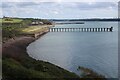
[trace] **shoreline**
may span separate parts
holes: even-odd
[[[46,31],[45,32],[42,32],[43,33],[36,37],[33,37],[33,36],[19,36],[19,37],[15,37],[16,38],[10,39],[2,45],[2,55],[3,57],[2,58],[3,59],[3,63],[2,63],[3,65],[2,66],[6,66],[6,63],[8,63],[9,61],[12,61],[15,62],[15,65],[16,63],[19,63],[21,66],[25,67],[26,70],[27,72],[29,70],[29,68],[31,69],[31,66],[29,66],[29,68],[27,69],[27,66],[31,64],[33,68],[34,67],[34,68],[39,68],[40,67],[40,72],[39,69],[37,70],[37,69],[32,69],[36,71],[38,75],[40,75],[40,76],[38,76],[37,77],[34,75],[34,73],[30,73],[32,76],[30,76],[28,77],[28,76],[25,76],[25,79],[27,79],[28,78],[31,77],[31,78],[38,78],[39,79],[39,78],[45,78],[45,77],[48,77],[48,78],[60,78],[62,80],[63,78],[79,78],[79,76],[72,72],[70,72],[54,64],[40,60],[37,60],[29,56],[29,54],[27,53],[27,50],[26,50],[28,46],[30,43],[34,42],[36,40],[44,35],[47,33]],[[10,74],[9,74],[9,71],[7,70],[7,68],[4,69],[4,67],[3,67],[3,70],[2,73],[3,73],[3,79],[16,79],[15,75],[18,76],[17,78],[20,78],[21,79],[22,77],[19,77],[21,74],[20,75],[13,74],[13,77],[11,77],[11,72],[10,72]],[[36,64],[42,64],[42,65],[36,67]],[[41,77],[41,74],[38,74],[41,73],[44,74],[44,77],[43,76]],[[6,76],[6,74],[8,75],[9,74],[9,76]],[[48,76],[46,76],[46,72]],[[36,77],[32,77],[33,75]],[[11,70],[13,71],[12,69],[10,70],[11,71]],[[33,64],[32,62],[34,62]],[[41,68],[41,66],[43,67]],[[43,68],[43,70],[41,70]],[[53,70],[55,70],[55,72]],[[10,64],[12,65],[11,63]],[[47,71],[50,70],[50,71]],[[49,67],[49,66],[51,66]],[[38,72],[39,71],[39,73]],[[55,73],[55,72],[57,72]],[[8,65],[7,65],[8,66]],[[19,73],[19,72],[18,72]],[[62,73],[62,74],[61,74]],[[29,74],[28,74],[29,75]],[[59,75],[59,76],[58,76]],[[40,80],[41,80],[41,79]]]
[[[11,39],[10,39],[4,43],[3,42],[2,49],[2,54],[3,58],[2,56],[3,63],[2,63],[3,65],[1,66],[9,66],[10,64],[13,65],[13,64],[15,65],[24,67],[26,71],[27,71],[31,70],[31,66],[33,68],[32,71],[35,70],[37,72],[37,76],[33,76],[34,74],[33,72],[26,75],[32,74],[32,77],[31,75],[30,78],[37,78],[37,79],[42,78],[44,79],[46,76],[46,72],[47,74],[47,78],[56,78],[62,80],[69,80],[67,79],[72,80],[74,77],[74,80],[79,80],[80,76],[79,76],[76,74],[58,66],[52,63],[41,60],[37,60],[30,56],[29,55],[27,52],[27,48],[29,45],[31,43],[40,38],[49,32],[45,31],[44,32],[40,32],[40,34],[36,37],[32,35],[27,35],[23,36],[15,37]],[[3,71],[1,72],[5,75],[3,75],[3,79],[18,79],[18,78],[22,79],[25,78],[25,79],[29,78],[30,77],[29,76],[26,76],[22,78],[21,76],[19,77],[19,75],[15,74],[12,75],[12,78],[11,77],[11,71],[13,71],[14,73],[14,68],[12,65],[10,69],[9,67],[8,69],[3,67]],[[93,72],[91,73],[94,74],[96,77],[96,73],[98,75],[97,73]],[[7,65],[5,64],[9,62],[10,61],[9,65]],[[39,73],[45,74],[44,75],[44,76],[40,74]],[[10,74],[9,72],[8,70],[10,70]],[[90,71],[88,70],[88,72],[92,72]],[[13,70],[11,69],[12,67],[13,69]],[[19,72],[16,73],[19,73],[21,75]],[[18,76],[17,78],[15,77]],[[6,75],[7,73],[7,77]],[[8,75],[9,73],[9,77]],[[12,61],[14,62],[11,62]],[[18,68],[19,70],[19,67]],[[24,73],[24,70],[23,71]],[[38,76],[39,75],[41,76]],[[100,76],[101,78],[101,75]]]
[[[2,45],[3,57],[4,55],[6,56],[6,55],[11,56],[12,58],[14,58],[14,56],[13,55],[16,55],[15,57],[19,57],[15,54],[13,52],[16,52],[17,49],[18,51],[21,50],[18,55],[20,54],[20,52],[26,52],[27,53],[27,51],[26,50],[28,46],[31,43],[38,39],[38,38],[42,37],[43,35],[46,34],[47,32],[44,33],[43,34],[39,35],[39,37],[33,37],[33,36],[19,36],[19,37],[15,37],[8,40],[8,41],[5,42],[5,43],[3,43],[3,45]],[[15,47],[17,47],[16,49]],[[20,49],[20,48],[22,48]],[[28,55],[28,54],[27,55]],[[19,56],[20,57],[20,56]]]

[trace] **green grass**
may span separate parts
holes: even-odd
[[[20,32],[26,34],[33,34],[44,31],[47,29],[47,25],[43,25],[45,26],[30,26],[23,28],[16,29]]]
[[[49,25],[46,25],[42,26],[35,26],[21,27],[4,27],[3,25],[2,30],[3,36],[2,34],[3,38],[3,42],[9,39],[10,38],[16,37],[22,35],[34,35],[36,33],[42,32],[48,29],[47,26]]]
[[[99,74],[91,69],[79,66],[77,70],[80,71],[81,71],[81,77],[88,78],[103,78],[103,80],[105,79],[106,80],[105,77],[106,76],[104,76],[100,74]]]
[[[9,58],[5,57],[4,56],[2,65],[3,67],[3,78],[6,78],[6,80],[10,78],[16,80],[14,79],[19,80],[21,80],[25,78],[26,79],[30,79],[39,78],[36,80],[42,80],[43,77],[43,80],[46,78],[48,78],[48,80],[51,80],[53,78],[61,78],[57,80],[68,80],[63,78],[80,78],[75,74],[70,72],[59,67],[52,64],[48,62],[38,61],[29,57],[24,55],[21,59],[20,61],[16,60],[12,58]],[[44,69],[47,68],[47,70]]]
[[[24,20],[21,19],[12,19],[12,21],[7,21],[4,19],[0,19],[0,22],[5,23],[19,23]]]
[[[0,18],[0,22],[2,22],[2,18]]]

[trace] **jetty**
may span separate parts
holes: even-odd
[[[109,27],[111,28],[49,28],[49,32],[113,32],[113,27]]]

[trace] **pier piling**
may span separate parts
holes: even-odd
[[[111,28],[49,28],[49,32],[112,32],[113,31],[113,27],[109,27]]]

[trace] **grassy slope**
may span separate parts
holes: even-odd
[[[13,27],[15,26],[11,27],[3,27],[5,26],[2,27],[3,37],[3,41],[8,40],[8,39],[13,37],[17,36],[21,35],[19,36],[23,35],[34,34],[39,32],[43,32],[49,28],[46,26],[51,26],[49,25],[44,25],[42,26],[35,26],[21,27]]]
[[[77,78],[79,77],[73,73],[71,73],[61,68],[50,63],[41,61],[37,61],[27,56],[25,58],[25,55],[23,59],[20,60],[22,61],[18,61],[12,58],[4,58],[3,61],[3,77],[7,78],[8,79],[12,78],[13,79],[18,79],[16,80],[25,78],[29,79],[27,78],[33,78],[31,79],[36,78],[38,78],[38,80],[41,80],[41,78],[50,78],[48,79],[53,78],[61,78],[60,80],[67,80],[62,78]]]
[[[0,19],[0,22],[5,23],[19,23],[24,20],[21,19],[12,19],[12,21],[5,21],[5,19]]]
[[[43,25],[41,26],[31,26],[23,28],[19,28],[19,30],[17,27],[17,31],[18,31],[24,34],[32,34],[44,31],[48,28],[47,26],[49,25]]]

